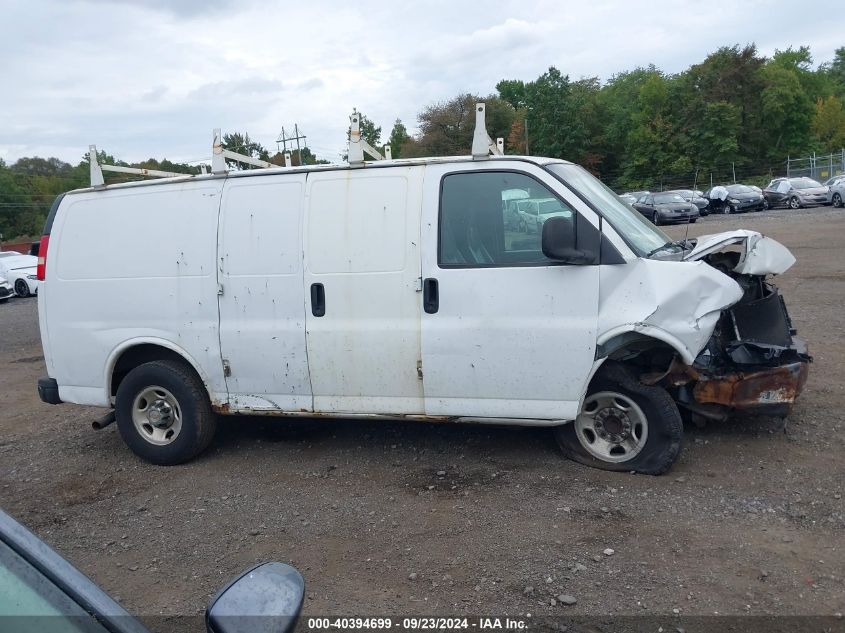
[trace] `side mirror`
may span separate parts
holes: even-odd
[[[298,571],[289,565],[276,562],[269,562],[250,569],[224,587],[209,603],[205,616],[207,631],[211,633],[287,633],[293,630],[301,609],[304,595],[304,580]]]
[[[569,264],[580,264],[587,265],[596,263],[598,259],[598,231],[579,215],[573,215],[577,220],[577,225],[572,219],[558,216],[550,218],[543,223],[542,236],[542,251],[547,258]],[[596,239],[585,239],[579,234],[588,232],[592,229]],[[588,244],[584,242],[594,242],[594,244]]]

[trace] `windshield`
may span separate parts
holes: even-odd
[[[794,189],[804,189],[818,187],[823,186],[818,182],[809,178],[803,178],[799,179],[794,179],[790,181]]]
[[[672,244],[668,236],[646,220],[643,216],[621,201],[611,189],[580,166],[572,164],[553,163],[546,166],[548,170],[559,178],[569,187],[585,198],[613,227],[638,256],[645,256],[666,245]]]
[[[677,193],[671,194],[659,194],[654,196],[654,200],[655,204],[661,204],[682,203],[686,201]]]
[[[750,187],[743,185],[731,185],[726,187],[729,192],[734,194],[741,193],[750,193],[753,191]]]

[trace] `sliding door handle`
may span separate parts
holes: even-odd
[[[429,314],[437,313],[439,309],[439,288],[437,279],[433,278],[426,278],[423,283],[423,303],[424,311]]]
[[[315,283],[310,286],[311,306],[313,316],[317,317],[321,317],[325,315],[325,292],[323,284],[319,283]]]

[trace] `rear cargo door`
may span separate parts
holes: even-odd
[[[287,174],[275,176],[228,178],[224,187],[219,226],[218,273],[219,283],[220,343],[231,409],[244,411],[311,411],[312,404],[305,339],[305,297],[303,288],[301,236],[305,174]]]
[[[424,409],[422,382],[418,369],[420,357],[420,284],[419,222],[422,169],[418,167],[393,167],[311,173],[308,177],[307,207],[304,232],[307,345],[315,412],[340,413],[421,414]]]

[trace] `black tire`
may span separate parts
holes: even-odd
[[[661,223],[660,218],[657,212],[656,211],[652,213],[652,217],[651,219],[652,223],[656,226],[659,226]]]
[[[136,455],[149,462],[160,465],[174,465],[188,461],[206,449],[214,437],[217,421],[204,386],[192,368],[180,362],[167,360],[149,362],[132,369],[121,382],[117,392],[115,406],[116,420],[120,434],[127,445]],[[136,397],[152,386],[159,386],[169,391],[176,400],[181,411],[181,428],[170,444],[156,445],[147,440],[136,427],[133,421],[133,408]]]
[[[763,209],[761,210],[766,210],[766,211],[771,209],[771,205],[769,203],[767,199],[764,199],[763,204]]]
[[[727,204],[723,207],[723,214],[731,214],[736,213],[734,209],[731,205]]]
[[[832,203],[835,208],[839,208],[843,206],[842,198],[840,194],[839,193],[835,193],[832,197]]]
[[[15,281],[14,288],[15,292],[17,296],[25,298],[30,296],[29,287],[27,283],[24,279],[19,278]]]
[[[616,392],[629,397],[638,405],[647,418],[648,434],[642,449],[631,460],[619,462],[601,460],[587,451],[578,438],[575,421],[555,428],[554,433],[563,454],[569,459],[588,466],[606,470],[627,472],[634,471],[642,474],[659,475],[668,471],[680,455],[682,446],[683,424],[678,408],[668,392],[660,387],[643,385],[622,366],[614,363],[603,367],[592,383],[589,393]]]
[[[801,206],[800,202],[796,196],[792,196],[789,200],[788,204],[791,209],[796,210],[800,208],[801,208]]]
[[[694,218],[690,220],[690,223],[696,223],[697,219],[698,218]]]

